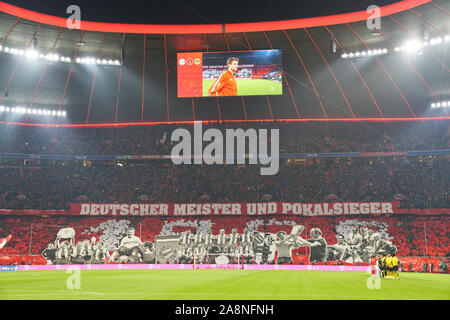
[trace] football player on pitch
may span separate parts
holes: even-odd
[[[208,96],[237,96],[237,85],[235,77],[235,73],[236,73],[238,69],[239,60],[238,58],[230,57],[227,62],[228,69],[219,76],[208,91]]]
[[[392,259],[391,257],[393,269],[393,276],[395,280],[399,280],[399,263],[398,258],[397,258],[395,253],[393,254],[392,255]]]

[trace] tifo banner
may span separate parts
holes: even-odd
[[[69,214],[85,216],[187,216],[210,215],[272,215],[276,214],[285,215],[320,216],[361,215],[387,215],[399,213],[399,202],[346,202],[324,203],[303,203],[281,202],[268,202],[264,203],[203,203],[181,204],[162,203],[150,204],[143,203],[133,204],[101,204],[89,203],[71,204]]]
[[[11,233],[10,235],[5,238],[0,239],[0,249],[4,247],[8,241],[10,241],[12,237]]]

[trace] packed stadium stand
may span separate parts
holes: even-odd
[[[203,129],[214,128],[222,130],[238,128],[247,129],[280,129],[280,152],[292,153],[303,152],[313,153],[326,152],[368,152],[445,150],[450,147],[450,125],[448,120],[430,120],[432,121],[360,122],[305,122],[301,123],[281,121],[271,122],[237,122],[204,124]],[[0,124],[0,147],[1,153],[25,153],[71,155],[148,155],[156,153],[170,153],[171,148],[170,135],[175,128],[185,128],[192,132],[193,124],[173,124],[145,126],[67,128],[46,128]]]
[[[382,234],[384,239],[390,239],[394,245],[398,248],[397,255],[404,257],[428,256],[448,259],[450,250],[450,238],[446,226],[449,222],[448,217],[419,217],[411,215],[403,215],[399,217],[353,218],[345,217],[334,218],[328,217],[310,218],[269,216],[261,217],[224,217],[179,219],[181,218],[163,218],[154,217],[119,219],[87,217],[8,217],[2,220],[1,227],[1,233],[14,232],[14,237],[8,247],[2,250],[1,255],[22,256],[39,256],[49,243],[53,243],[59,230],[63,228],[72,228],[76,230],[76,242],[90,240],[94,237],[104,243],[109,250],[113,251],[123,233],[129,227],[135,227],[137,235],[144,241],[154,242],[157,235],[181,234],[186,231],[194,232],[203,225],[212,225],[212,233],[217,235],[223,228],[228,235],[235,227],[241,235],[247,227],[258,231],[276,233],[280,231],[290,232],[294,224],[306,225],[305,234],[309,234],[312,228],[320,228],[328,245],[336,244],[336,234],[341,233],[348,228],[355,225],[364,226]],[[294,255],[307,256],[307,248],[294,249]],[[425,228],[427,233],[427,247],[424,246]]]
[[[405,159],[365,159],[349,160],[336,158],[296,164],[291,161],[282,165],[278,176],[259,176],[258,167],[248,166],[238,168],[234,166],[176,166],[169,161],[141,162],[130,161],[117,163],[113,161],[89,164],[41,160],[39,164],[28,161],[24,167],[23,160],[7,161],[0,170],[4,182],[0,189],[0,205],[5,209],[63,210],[68,208],[68,204],[79,202],[112,203],[116,202],[129,203],[146,201],[179,203],[194,202],[259,202],[270,196],[268,200],[278,201],[330,202],[338,199],[342,201],[393,201],[399,198],[404,208],[448,208],[448,177],[441,172],[450,170],[448,161],[441,159],[421,159],[417,157]]]

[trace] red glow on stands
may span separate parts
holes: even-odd
[[[227,33],[250,32],[293,29],[341,24],[366,20],[371,15],[364,11],[360,11],[350,13],[319,17],[266,22],[225,24],[183,25],[154,25],[132,24],[108,23],[85,21],[81,21],[81,30],[88,31],[115,33],[158,34],[182,34],[223,33],[223,29]],[[0,1],[0,11],[14,16],[44,24],[67,28],[67,19],[65,18],[48,15],[25,9]],[[430,2],[433,0],[404,0],[397,3],[381,7],[381,16],[387,16],[408,10]]]
[[[250,120],[215,120],[191,121],[193,120],[185,121],[176,121],[144,122],[111,123],[85,124],[41,124],[10,122],[0,122],[0,125],[24,126],[35,127],[66,127],[71,128],[94,127],[116,127],[139,126],[167,125],[180,124],[193,124],[196,122],[201,122],[202,124],[241,123],[258,123],[295,122],[416,122],[421,121],[444,120],[450,120],[450,116],[443,116],[441,117],[394,118],[347,118],[325,119],[278,119],[274,120],[270,119]]]

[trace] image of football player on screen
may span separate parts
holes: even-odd
[[[235,76],[239,66],[239,58],[232,57],[227,60],[228,69],[219,76],[214,82],[211,87],[208,91],[208,96],[237,96],[237,84]]]

